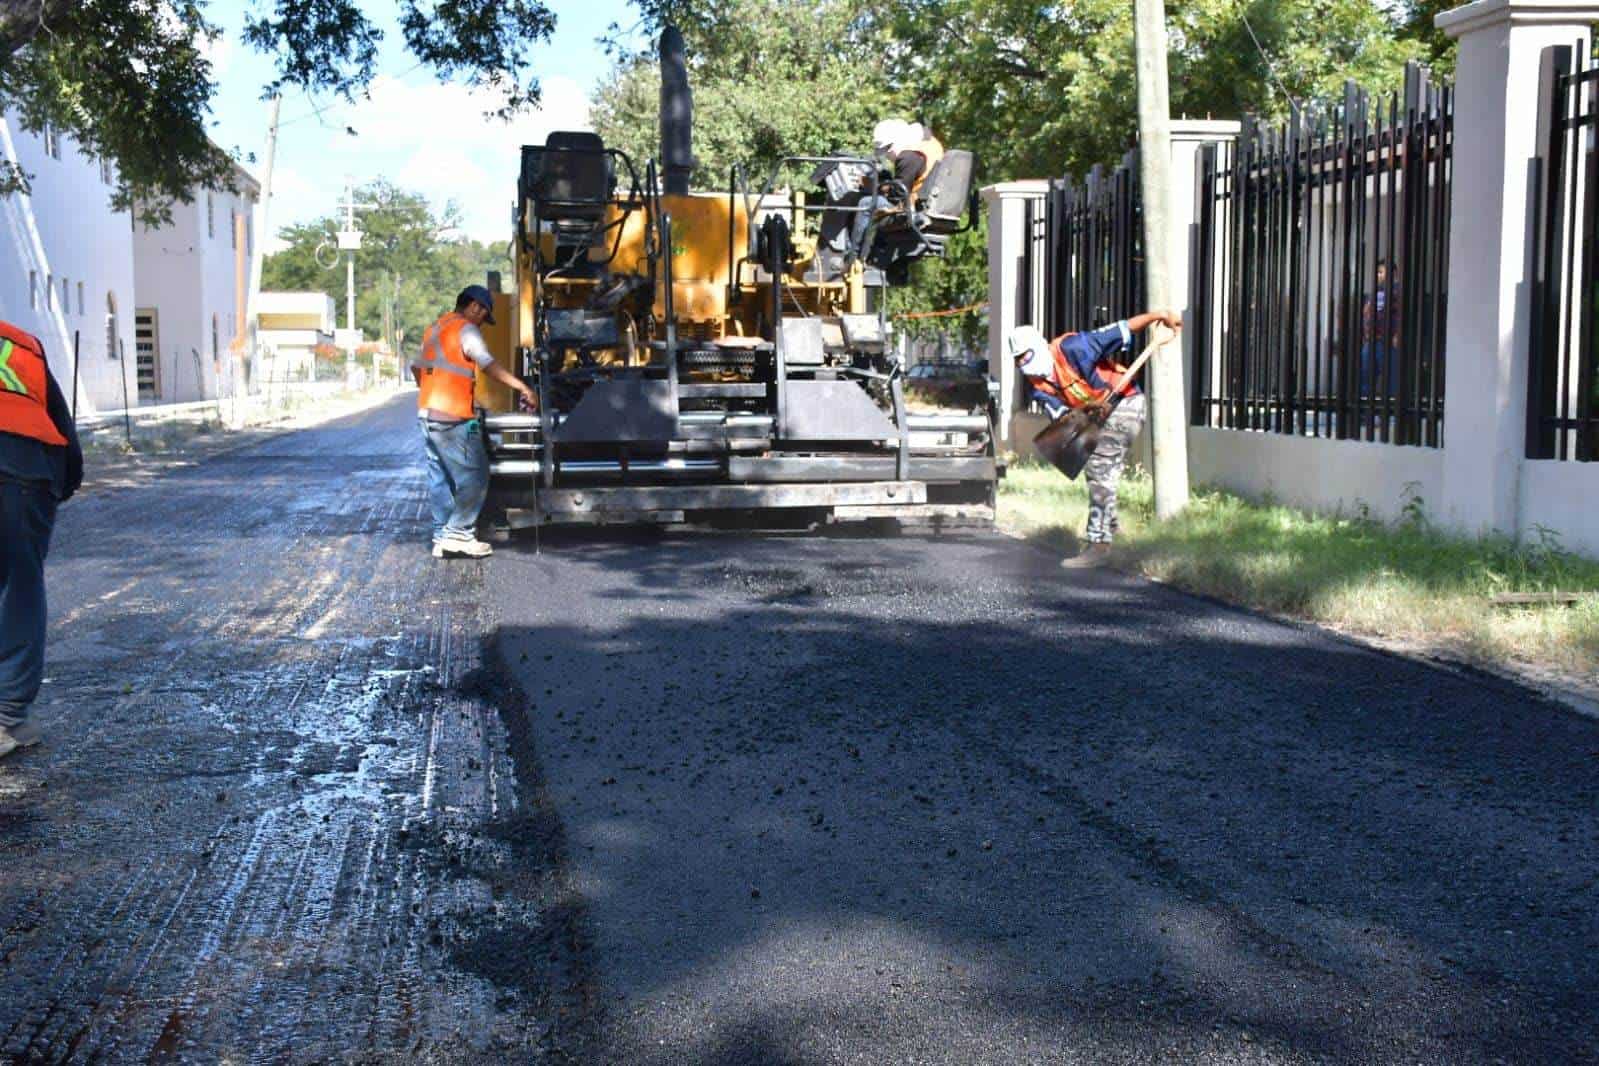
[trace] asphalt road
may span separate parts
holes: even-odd
[[[1599,727],[1503,682],[1438,670],[1110,574],[1062,574],[1046,556],[1001,537],[869,539],[589,532],[503,545],[488,563],[428,560],[415,433],[403,398],[386,408],[128,483],[103,483],[63,509],[50,571],[53,610],[48,684],[38,709],[48,745],[0,763],[0,1061],[567,1061],[584,1063],[1599,1062],[1599,819]]]

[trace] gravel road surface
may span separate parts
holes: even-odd
[[[515,746],[497,706],[480,698],[482,566],[449,567],[428,558],[413,400],[400,399],[380,409],[163,472],[91,469],[89,490],[62,508],[47,572],[53,611],[45,688],[35,710],[46,745],[0,762],[0,1061],[500,1061],[529,1058],[558,1037],[564,993],[575,986],[547,832],[513,759]]]
[[[583,532],[503,545],[487,563],[428,560],[418,452],[408,400],[390,406],[149,476],[106,480],[63,509],[50,568],[53,617],[41,747],[0,763],[0,1061],[767,1063],[1554,1063],[1599,1061],[1599,726],[1505,683],[1395,658],[1112,574],[1062,574],[1048,557],[1000,536],[932,539]]]

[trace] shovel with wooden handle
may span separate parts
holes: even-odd
[[[1097,446],[1103,425],[1127,394],[1117,389],[1108,403],[1089,408],[1072,409],[1048,425],[1033,438],[1034,446],[1042,457],[1072,480],[1078,477]],[[1122,382],[1131,381],[1153,354],[1177,336],[1176,332],[1161,326],[1157,326],[1165,335],[1149,344],[1122,376]]]

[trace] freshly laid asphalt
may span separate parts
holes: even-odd
[[[997,535],[961,539],[584,535],[499,551],[489,571],[499,651],[531,697],[534,740],[591,934],[595,1009],[582,1059],[624,1063],[1563,1062],[1599,1061],[1599,839],[1599,726],[1497,680],[1448,672],[1110,573],[1063,573],[1047,555]]]
[[[944,538],[567,532],[502,544],[486,563],[430,560],[410,399],[162,472],[99,479],[63,509],[49,571],[53,614],[46,687],[37,708],[47,744],[0,762],[0,1061],[503,1062],[787,1064],[1155,1062],[1599,1063],[1599,725],[1504,682],[1394,657],[1111,573],[1062,573],[1045,554],[995,534]]]

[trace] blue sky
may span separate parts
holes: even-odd
[[[379,176],[424,194],[440,208],[451,199],[462,209],[461,232],[487,242],[508,240],[520,144],[541,142],[550,129],[587,128],[587,97],[610,66],[597,40],[613,22],[633,26],[637,15],[625,0],[549,0],[558,20],[553,39],[534,50],[533,67],[544,91],[542,108],[501,125],[482,117],[490,99],[459,84],[442,84],[406,52],[388,0],[367,0],[363,9],[386,31],[377,72],[368,97],[349,104],[335,97],[313,98],[300,91],[284,97],[274,176],[270,229],[328,214],[340,199],[346,174],[359,184]],[[219,88],[213,102],[213,139],[227,149],[256,154],[256,163],[245,165],[258,175],[263,161],[269,108],[259,95],[273,73],[270,59],[244,45],[238,36],[246,14],[266,0],[214,0],[206,12],[224,33],[210,49]]]

